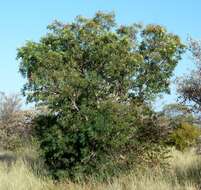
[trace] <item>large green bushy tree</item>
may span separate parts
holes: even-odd
[[[57,21],[48,27],[49,33],[41,38],[39,42],[27,42],[26,45],[18,49],[18,57],[20,60],[20,72],[27,80],[23,90],[29,102],[33,102],[47,106],[50,112],[37,118],[37,132],[44,154],[45,159],[51,170],[56,176],[67,175],[74,178],[78,174],[83,175],[105,172],[110,172],[115,168],[110,166],[115,164],[116,168],[124,168],[122,163],[127,166],[132,166],[131,160],[136,157],[136,144],[141,141],[136,142],[136,131],[141,126],[145,126],[143,115],[149,116],[152,112],[145,104],[158,94],[169,91],[169,80],[184,50],[184,46],[181,42],[178,36],[167,32],[166,29],[158,25],[148,25],[144,27],[140,25],[135,24],[128,26],[118,26],[115,22],[115,18],[113,14],[108,14],[99,12],[92,18],[88,19],[80,16],[76,18],[74,22],[65,24]],[[157,125],[150,120],[147,125]]]

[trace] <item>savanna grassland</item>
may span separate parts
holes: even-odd
[[[92,18],[78,16],[70,23],[55,21],[47,27],[48,31],[38,42],[28,41],[21,47],[17,49],[17,59],[19,63],[19,71],[25,81],[22,91],[28,103],[32,103],[35,107],[29,110],[22,109],[20,96],[0,93],[0,190],[199,190],[201,186],[201,119],[200,115],[201,111],[201,43],[190,38],[188,42],[183,42],[179,36],[170,32],[163,26],[155,24],[149,24],[145,25],[137,23],[123,26],[116,23],[115,13],[106,13],[98,11]],[[177,81],[178,102],[166,105],[158,112],[153,106],[159,96],[170,93],[170,87],[175,68],[187,51],[191,53],[194,61],[197,65],[197,70],[184,77],[180,77]]]
[[[92,179],[89,179],[88,182],[80,182],[74,183],[69,180],[61,182],[56,182],[52,180],[48,177],[44,177],[43,170],[45,170],[41,165],[30,167],[29,164],[21,159],[17,160],[15,163],[8,167],[6,164],[1,163],[0,168],[0,189],[3,190],[67,190],[65,189],[74,190],[198,190],[200,186],[200,180],[201,174],[200,170],[201,166],[201,157],[198,155],[196,155],[193,149],[192,149],[182,153],[176,150],[171,150],[170,167],[167,171],[157,170],[149,170],[138,172],[133,172],[126,176],[122,176],[118,177],[106,182],[98,182]],[[37,154],[33,150],[26,149],[23,154]]]

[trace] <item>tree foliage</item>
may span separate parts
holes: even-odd
[[[197,40],[190,39],[189,44],[189,49],[192,54],[194,60],[196,64],[196,68],[187,76],[184,77],[179,80],[178,85],[178,91],[180,94],[181,99],[185,100],[183,101],[187,103],[191,102],[190,103],[190,105],[193,106],[193,110],[196,111],[201,111],[201,42]]]
[[[167,32],[164,27],[157,25],[152,25],[142,26],[138,24],[134,24],[129,26],[119,26],[116,24],[114,14],[109,14],[98,12],[93,18],[77,17],[74,22],[65,24],[57,21],[48,26],[49,32],[37,42],[27,42],[26,45],[18,49],[18,59],[20,59],[20,72],[28,80],[23,89],[23,91],[29,102],[35,102],[39,105],[46,105],[51,112],[48,114],[39,116],[36,120],[36,132],[40,140],[46,162],[55,176],[63,176],[67,175],[71,177],[88,174],[110,172],[117,168],[122,169],[132,166],[138,152],[136,148],[141,144],[137,139],[139,128],[154,125],[157,131],[157,125],[151,119],[148,123],[144,122],[144,118],[150,117],[153,113],[147,105],[148,102],[158,94],[169,91],[169,80],[172,75],[174,69],[180,59],[185,47],[181,42],[178,36]],[[142,141],[146,144],[157,143],[153,140],[151,143],[145,139]]]
[[[200,122],[198,116],[194,114],[190,107],[189,107],[186,105],[178,103],[172,103],[174,104],[169,104],[164,106],[162,111],[161,114],[161,115],[167,117],[165,118],[169,119],[172,124],[172,127],[174,128],[173,126],[177,126],[181,124],[179,123],[187,123],[191,125],[198,125]]]

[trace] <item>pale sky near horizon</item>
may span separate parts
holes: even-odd
[[[0,0],[0,80],[0,91],[3,91],[7,93],[19,93],[24,83],[24,81],[18,72],[18,61],[16,61],[16,49],[24,44],[28,40],[37,40],[47,32],[46,26],[56,19],[66,22],[71,22],[77,15],[81,15],[89,17],[99,10],[104,11],[115,11],[118,24],[129,24],[137,22],[142,22],[146,24],[152,23],[156,24],[160,24],[166,27],[168,31],[178,34],[182,39],[184,43],[189,35],[197,39],[201,39],[201,0],[130,0],[60,0],[30,0],[6,1]],[[175,71],[175,76],[185,76],[193,67],[192,61],[189,59],[188,55],[184,55],[183,60],[178,65]],[[176,100],[175,86],[172,84],[172,94],[164,97],[163,99],[157,101],[156,107],[161,107],[162,104],[173,102]]]

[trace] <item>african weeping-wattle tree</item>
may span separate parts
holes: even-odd
[[[49,32],[37,42],[28,42],[22,47],[18,49],[18,58],[20,61],[20,72],[28,80],[24,86],[23,91],[27,98],[28,102],[34,102],[38,105],[44,105],[48,107],[50,113],[39,116],[36,120],[37,125],[36,130],[46,163],[55,176],[67,176],[72,177],[97,173],[112,173],[112,169],[120,170],[131,167],[138,151],[137,150],[141,142],[137,140],[136,132],[139,127],[145,125],[154,126],[158,125],[152,121],[145,122],[140,119],[142,115],[149,116],[152,111],[148,108],[147,104],[160,93],[169,92],[170,77],[172,76],[175,67],[180,59],[185,47],[181,42],[178,36],[168,32],[165,28],[159,25],[152,25],[142,26],[138,24],[134,24],[129,26],[118,26],[115,20],[114,14],[110,14],[99,12],[92,18],[78,17],[71,23],[62,23],[57,21],[48,26]],[[149,139],[148,135],[145,139]],[[147,144],[151,145],[151,141]]]

